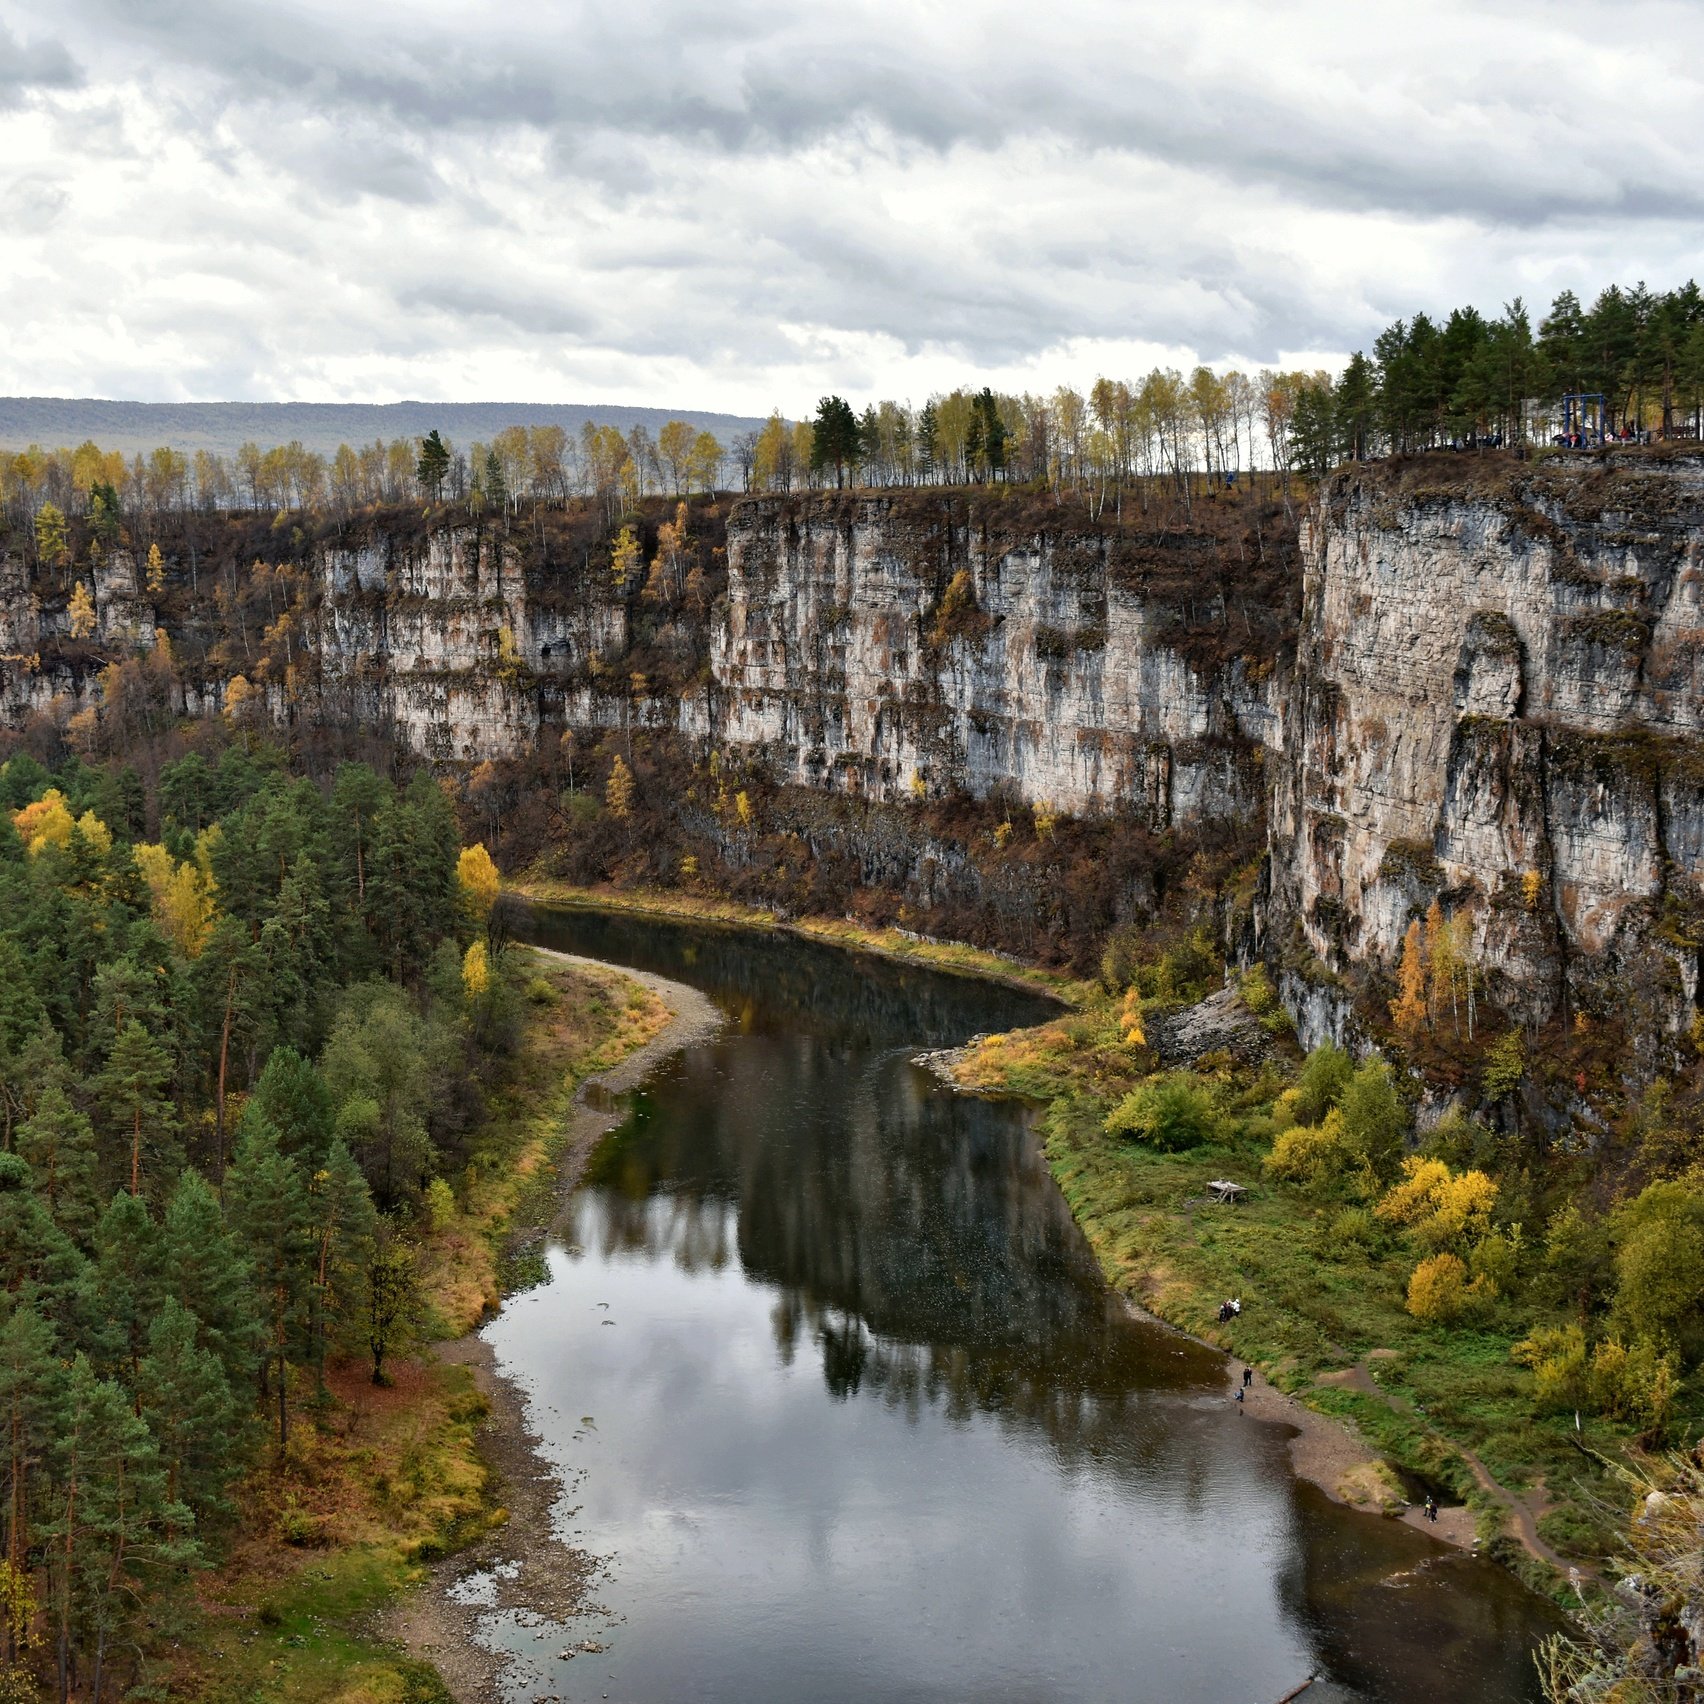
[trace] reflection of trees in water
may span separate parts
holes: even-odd
[[[532,908],[518,933],[537,944],[605,959],[670,976],[704,989],[729,1012],[737,1028],[746,1033],[818,1031],[864,1047],[945,1045],[981,1031],[1003,1030],[1042,1022],[1060,1008],[1037,994],[915,968],[795,938],[587,912]]]
[[[691,1272],[722,1269],[736,1253],[747,1276],[777,1292],[770,1318],[778,1354],[789,1363],[806,1342],[820,1355],[826,1387],[839,1400],[861,1394],[915,1417],[927,1404],[961,1423],[981,1412],[1044,1435],[1063,1459],[1112,1456],[1142,1471],[1165,1455],[1185,1487],[1199,1470],[1182,1458],[1175,1405],[1141,1400],[1164,1388],[1195,1389],[1212,1370],[1202,1352],[1131,1320],[1107,1288],[1016,1109],[946,1094],[896,1052],[881,1055],[804,1036],[726,1042],[691,1053],[653,1083],[629,1124],[596,1158],[579,1234],[608,1256],[642,1252]]]
[[[1237,1484],[1267,1480],[1276,1463],[1219,1401],[1193,1413],[1189,1400],[1218,1387],[1218,1358],[1127,1317],[1109,1292],[1015,1111],[943,1094],[893,1052],[1039,1019],[1046,1011],[1024,996],[760,937],[579,916],[544,943],[658,970],[705,986],[734,1014],[731,1038],[685,1055],[655,1080],[624,1131],[598,1153],[578,1209],[580,1239],[610,1258],[641,1255],[703,1274],[739,1266],[771,1291],[770,1325],[779,1358],[815,1357],[834,1399],[879,1403],[914,1420],[928,1410],[965,1425],[983,1416],[1062,1463],[1139,1485],[1142,1509],[1169,1506],[1234,1522]],[[1279,1597],[1333,1675],[1390,1704],[1453,1696],[1515,1699],[1530,1696],[1530,1649],[1544,1611],[1491,1569],[1463,1591],[1455,1562],[1394,1587],[1380,1583],[1412,1560],[1406,1534],[1328,1506],[1305,1487],[1279,1570]]]

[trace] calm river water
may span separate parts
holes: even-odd
[[[655,971],[704,988],[729,1017],[723,1032],[660,1068],[597,1156],[549,1253],[549,1282],[511,1301],[487,1330],[501,1367],[519,1383],[563,1489],[562,1524],[608,1562],[603,1615],[564,1626],[501,1611],[485,1617],[482,1636],[516,1653],[512,1697],[681,1702],[1123,1700],[1135,1704],[1271,1704],[1317,1670],[1307,1701],[1534,1700],[1531,1646],[1554,1625],[1547,1608],[1495,1568],[1449,1552],[1412,1530],[1340,1509],[1290,1474],[1283,1436],[1237,1411],[1219,1357],[1127,1316],[1106,1288],[1018,1110],[954,1096],[909,1062],[912,1052],[1047,1016],[1035,997],[787,940],[580,913],[538,913],[537,942]],[[609,1649],[560,1662],[558,1647],[590,1636]]]

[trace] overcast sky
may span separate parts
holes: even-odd
[[[1492,311],[1519,292],[1538,310],[1564,285],[1588,293],[1612,278],[1667,287],[1703,270],[1704,175],[1692,137],[1704,108],[1704,4],[1563,0],[1256,0],[1252,3],[920,0],[544,0],[0,0],[0,392],[152,399],[605,401],[800,414],[824,391],[915,398],[969,379],[1028,389],[1175,362],[1332,365],[1394,317],[1468,301]]]

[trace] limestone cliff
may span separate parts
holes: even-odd
[[[186,544],[167,548],[167,588],[152,599],[123,550],[79,571],[32,572],[0,550],[0,717],[11,726],[100,704],[99,667],[169,635],[184,709],[220,707],[243,675],[252,713],[299,726],[362,726],[452,764],[525,756],[567,731],[655,730],[695,753],[735,753],[793,789],[786,831],[854,859],[858,876],[939,900],[943,870],[1005,913],[1021,909],[1032,866],[969,871],[962,848],[894,809],[852,846],[826,805],[963,798],[1037,803],[1150,835],[1268,829],[1269,867],[1254,943],[1278,963],[1309,1038],[1343,1025],[1430,902],[1467,919],[1494,997],[1533,1018],[1621,1007],[1675,1029],[1698,1007],[1704,919],[1704,457],[1639,454],[1535,463],[1447,456],[1345,471],[1326,483],[1297,535],[1279,509],[1246,500],[1111,522],[1017,493],[918,492],[749,498],[694,511],[692,572],[653,570],[617,586],[601,518],[536,516],[506,526],[399,511],[304,530],[267,517],[202,518]],[[72,639],[66,601],[74,577],[92,577],[97,632]],[[1103,915],[1124,919],[1146,903],[1129,869]],[[661,510],[641,530],[652,557]]]
[[[1673,1028],[1688,1020],[1698,992],[1704,837],[1704,604],[1704,459],[1656,456],[1487,468],[1447,458],[1340,474],[1327,484],[1303,531],[1303,612],[1274,776],[1270,830],[1273,923],[1335,970],[1394,961],[1406,926],[1433,899],[1471,917],[1476,950],[1504,1002],[1538,1020],[1576,1003],[1589,1010],[1640,1008]]]
[[[68,645],[64,611],[32,586],[16,558],[0,560],[7,606],[4,718],[16,727],[32,713],[95,703],[94,666],[161,623],[178,638],[203,628],[197,701],[219,704],[232,676],[242,672],[279,720],[354,718],[439,761],[518,757],[548,732],[639,725],[754,754],[781,779],[876,799],[962,792],[1048,802],[1061,811],[1129,810],[1153,827],[1259,812],[1262,792],[1258,755],[1276,716],[1274,663],[1283,639],[1283,583],[1292,579],[1293,539],[1220,539],[1203,525],[1144,540],[1142,553],[1115,529],[1062,524],[1055,515],[1013,516],[997,500],[982,512],[951,494],[745,499],[727,520],[725,592],[693,608],[680,595],[651,600],[610,580],[607,550],[593,562],[541,559],[533,540],[485,524],[335,533],[297,548],[288,572],[296,595],[295,650],[272,642],[280,606],[271,592],[236,646],[234,598],[172,612],[142,605],[129,556],[113,555],[91,571],[102,625],[87,647]]]
[[[898,797],[915,788],[1047,802],[1070,813],[1127,809],[1154,827],[1246,814],[1260,808],[1259,752],[1275,719],[1274,634],[1240,652],[1223,631],[1232,626],[1211,583],[1177,591],[1177,564],[1136,561],[1125,537],[1110,529],[1079,532],[959,515],[951,503],[866,497],[743,503],[729,522],[727,605],[711,637],[711,674],[700,725],[718,739],[766,750],[787,778],[810,785]],[[1221,637],[1216,652],[1189,631],[1185,604]],[[1282,600],[1281,573],[1273,573],[1267,595]],[[1170,547],[1185,562],[1197,537]]]

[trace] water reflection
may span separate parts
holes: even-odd
[[[1127,1315],[1109,1292],[1015,1110],[952,1097],[908,1062],[909,1051],[1044,1015],[1033,998],[805,948],[594,917],[544,923],[556,944],[693,979],[739,1016],[739,1025],[660,1071],[598,1156],[542,1289],[514,1301],[490,1331],[502,1362],[524,1381],[551,1457],[584,1475],[579,1523],[611,1552],[618,1627],[594,1688],[568,1665],[537,1670],[545,1694],[641,1699],[1275,1699],[1316,1669],[1331,1676],[1308,1699],[1531,1698],[1529,1649],[1543,1610],[1497,1571],[1446,1554],[1417,1533],[1347,1514],[1289,1477],[1282,1439],[1228,1404],[1218,1358]],[[517,1650],[538,1645],[518,1621],[491,1630]]]

